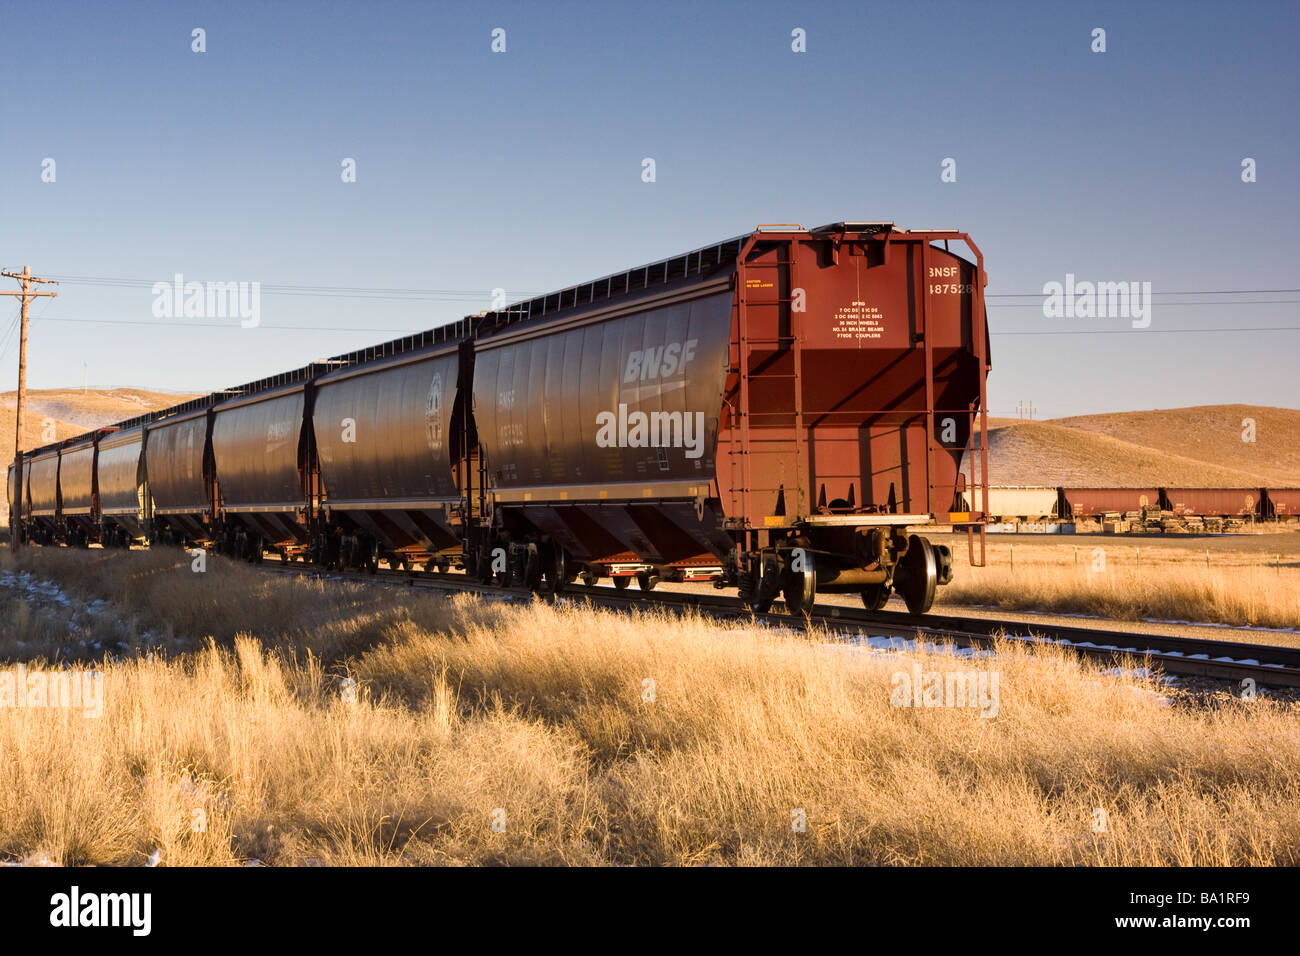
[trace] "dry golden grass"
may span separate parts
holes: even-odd
[[[1200,539],[1211,551],[1209,562],[1201,547],[1161,545],[1122,537],[1076,539],[1049,535],[1044,543],[1002,543],[997,535],[988,535],[988,567],[967,567],[965,542],[953,549],[959,564],[952,583],[939,591],[938,603],[945,605],[971,604],[993,606],[1006,610],[1078,613],[1122,620],[1171,620],[1300,630],[1300,557],[1294,548],[1293,534],[1271,536],[1277,554],[1264,550],[1233,552],[1223,539]]]
[[[305,863],[350,864],[1300,864],[1300,707],[1260,699],[1248,704],[1225,696],[1212,707],[1168,705],[1151,679],[1133,674],[1106,676],[1058,651],[1009,646],[976,662],[938,654],[876,655],[806,636],[655,615],[621,616],[573,606],[515,605],[334,584],[323,588],[213,559],[205,575],[194,575],[178,554],[93,554],[31,550],[20,558],[40,578],[61,578],[80,595],[110,597],[139,616],[135,630],[161,631],[162,617],[178,621],[150,655],[103,661],[105,702],[99,719],[66,710],[0,708],[0,857],[21,858],[42,852],[63,863],[133,863],[162,848],[164,864]],[[997,672],[998,715],[988,720],[971,709],[891,707],[893,675],[916,662],[928,671]],[[52,639],[46,608],[10,616],[1,656],[30,658]],[[1107,832],[1092,832],[1097,807],[1107,810]],[[798,810],[806,814],[806,833],[791,828]],[[343,676],[357,683],[354,703],[344,691]]]

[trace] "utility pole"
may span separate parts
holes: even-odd
[[[22,432],[26,385],[26,360],[29,302],[38,297],[56,297],[58,292],[50,291],[32,292],[32,283],[55,284],[54,280],[32,276],[29,266],[25,266],[21,273],[5,271],[0,274],[20,281],[22,285],[21,292],[0,291],[0,295],[20,295],[21,328],[20,337],[18,390],[16,404],[16,430],[12,498],[10,502],[10,513],[11,549],[16,550],[20,546],[18,518],[15,513],[21,514],[23,494],[22,455]]]

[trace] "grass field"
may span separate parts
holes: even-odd
[[[653,615],[621,616],[573,606],[517,605],[274,576],[212,557],[202,574],[177,552],[82,553],[32,550],[0,559],[1,675],[21,661],[41,675],[53,659],[94,661],[103,673],[102,717],[69,709],[0,707],[0,859],[44,857],[67,864],[139,863],[159,849],[163,864],[683,864],[1300,864],[1300,708],[1264,699],[1169,700],[1151,679],[1130,673],[1109,677],[1056,651],[1005,647],[997,657],[872,654],[810,636]],[[996,717],[969,707],[896,707],[899,676],[916,666],[928,673],[983,675],[997,690]]]

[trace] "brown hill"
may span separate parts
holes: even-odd
[[[1202,486],[1250,487],[1255,486],[1300,487],[1300,411],[1262,406],[1225,405],[1082,416],[1044,421],[990,418],[990,482],[995,485]],[[1243,419],[1255,420],[1255,442],[1242,441]]]

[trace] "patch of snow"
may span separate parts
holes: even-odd
[[[7,867],[54,867],[59,865],[49,858],[45,851],[41,850],[18,862],[0,862],[0,866]]]
[[[1171,619],[1141,618],[1143,622],[1150,623],[1191,626],[1246,631],[1260,631],[1276,633],[1300,633],[1300,628],[1276,627],[1270,627],[1248,624],[1232,624],[1212,622],[1206,622]]]

